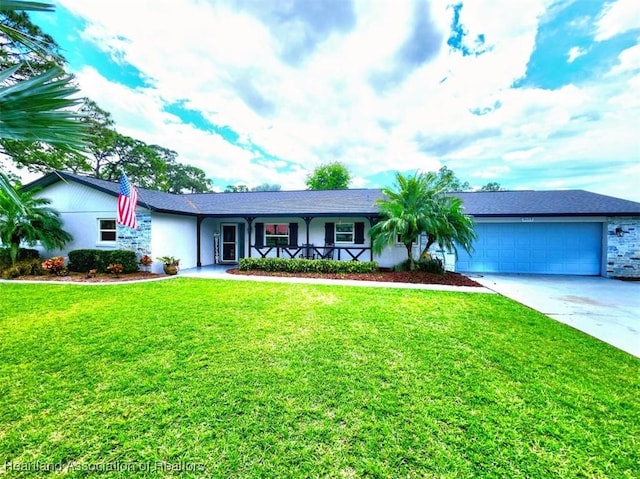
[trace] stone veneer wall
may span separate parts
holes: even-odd
[[[606,277],[640,278],[640,217],[609,217],[607,223],[607,259]]]
[[[138,226],[135,230],[121,225],[117,225],[117,243],[119,249],[135,251],[139,259],[143,254],[151,254],[151,215],[147,213],[136,214]]]

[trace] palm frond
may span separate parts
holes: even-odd
[[[0,137],[20,140],[45,142],[67,151],[82,152],[87,148],[85,125],[80,121],[80,115],[70,109],[82,103],[80,98],[68,98],[80,91],[72,85],[70,77],[66,76],[60,68],[54,67],[35,77],[10,85],[0,86]],[[19,69],[20,64],[0,72],[0,83],[4,82]]]
[[[0,0],[0,11],[14,11],[19,10],[42,11],[55,11],[55,5],[49,3],[39,2],[20,0]]]
[[[52,57],[59,58],[48,49],[47,45],[42,44],[39,40],[6,24],[0,24],[0,33],[4,35],[9,40],[17,44],[21,44],[29,50],[43,57]],[[38,11],[51,12],[55,10],[55,6],[52,4],[40,2],[12,0],[0,0],[0,11]]]
[[[10,182],[9,178],[7,177],[5,173],[0,171],[0,195],[4,195],[16,204],[21,206],[21,201],[19,197],[16,193]]]

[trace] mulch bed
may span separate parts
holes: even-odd
[[[30,276],[20,276],[11,280],[49,281],[76,283],[104,283],[125,282],[137,280],[141,280],[156,279],[167,275],[139,271],[141,272],[122,274],[117,276],[109,274],[98,273],[93,275],[89,275],[85,273],[81,273],[71,272],[65,275],[56,276],[54,275]]]
[[[395,282],[417,284],[432,284],[458,286],[483,287],[480,284],[465,276],[458,273],[448,272],[442,275],[417,271],[411,272],[382,271],[364,274],[360,273],[356,274],[333,274],[311,273],[289,273],[254,271],[240,271],[237,269],[232,269],[227,272],[231,274],[262,276],[295,277],[337,279],[359,280],[364,281]]]
[[[409,283],[414,284],[432,284],[458,286],[482,287],[480,284],[465,276],[458,273],[447,272],[443,275],[421,272],[405,272],[385,271],[363,274],[332,274],[310,273],[281,273],[258,271],[241,271],[232,268],[228,273],[238,275],[265,276],[320,278],[330,279]],[[137,273],[122,274],[117,277],[113,275],[99,273],[91,276],[84,273],[70,273],[60,276],[47,275],[39,276],[21,276],[13,280],[52,281],[71,283],[113,283],[162,278],[167,276],[163,274],[158,274],[147,272],[135,272]]]

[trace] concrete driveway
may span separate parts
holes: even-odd
[[[584,276],[501,274],[467,275],[490,289],[509,298],[513,299],[556,320],[573,327],[635,356],[640,358],[640,282],[627,282],[600,277]]]

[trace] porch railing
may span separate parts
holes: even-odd
[[[261,246],[251,245],[251,252],[256,252],[261,258],[272,257],[282,258],[320,259],[325,257],[329,248],[333,249],[333,259],[337,260],[368,261],[372,261],[372,248],[364,246],[321,246],[311,245],[289,246]]]

